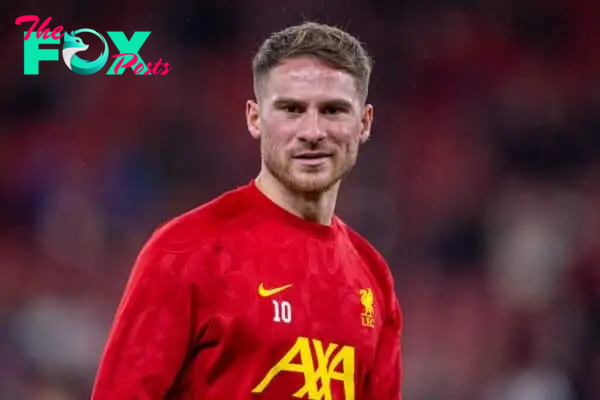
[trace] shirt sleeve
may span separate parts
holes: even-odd
[[[170,389],[193,346],[195,326],[193,314],[194,292],[190,284],[183,279],[175,266],[180,262],[175,255],[153,249],[151,245],[147,245],[136,260],[120,303],[101,359],[92,394],[92,400],[146,400],[163,399]]]
[[[400,307],[396,296],[392,295],[390,311],[382,329],[377,347],[373,369],[368,373],[365,389],[365,398],[384,400],[402,400],[401,390],[402,370],[401,345],[402,317]]]

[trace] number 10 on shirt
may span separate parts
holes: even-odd
[[[273,321],[280,323],[280,322],[289,323],[292,321],[292,311],[291,304],[287,301],[281,301],[273,300],[272,303],[274,307],[274,314]]]

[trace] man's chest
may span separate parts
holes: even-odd
[[[211,304],[210,315],[218,324],[223,334],[221,340],[235,342],[235,346],[245,352],[272,355],[275,361],[288,352],[305,359],[305,363],[317,366],[324,363],[329,366],[337,356],[339,363],[351,352],[355,368],[368,370],[372,363],[383,318],[380,292],[366,265],[361,264],[361,260],[347,251],[335,247],[298,250],[292,246],[281,246],[276,248],[263,248],[258,258],[254,250],[251,255],[240,251],[223,259],[220,267],[203,294]]]
[[[237,247],[234,251],[223,251],[211,261],[211,268],[202,268],[202,275],[197,277],[199,318],[207,328],[202,330],[197,346],[204,349],[196,356],[190,375],[196,381],[212,377],[210,388],[218,382],[234,379],[237,384],[223,386],[229,391],[218,394],[224,398],[244,398],[251,393],[260,398],[289,398],[293,395],[299,398],[322,399],[355,399],[361,392],[365,378],[372,369],[381,329],[385,318],[381,291],[368,266],[350,249],[337,246],[299,248],[285,242],[278,246],[255,244]],[[190,268],[197,267],[190,261]]]

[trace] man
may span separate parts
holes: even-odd
[[[264,42],[253,61],[255,101],[247,101],[246,112],[249,133],[261,143],[262,167],[257,179],[173,220],[155,232],[138,257],[120,305],[99,367],[92,400],[207,399],[400,399],[401,362],[400,349],[401,315],[390,272],[381,255],[333,214],[340,182],[355,164],[359,145],[369,138],[374,109],[365,103],[372,62],[356,38],[336,28],[309,22],[277,32]]]

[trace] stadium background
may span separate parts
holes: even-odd
[[[4,400],[64,400],[89,398],[91,384],[112,317],[136,253],[156,225],[254,177],[259,167],[258,144],[247,135],[243,114],[245,101],[251,94],[250,58],[266,34],[306,19],[342,25],[366,42],[376,61],[370,99],[376,108],[373,138],[362,150],[356,170],[343,185],[338,213],[379,248],[392,265],[405,315],[404,356],[404,394],[407,399],[563,400],[600,398],[600,90],[600,52],[599,3],[592,0],[335,1],[290,2],[277,0],[181,1],[28,1],[2,3],[0,102],[0,398]],[[152,32],[140,52],[145,62],[168,61],[173,69],[163,77],[105,76],[108,65],[96,75],[80,76],[68,70],[63,62],[41,62],[39,76],[23,76],[23,34],[30,26],[16,27],[13,20],[28,13],[52,18],[49,28],[111,30]],[[99,45],[85,52],[89,60],[99,56]]]

